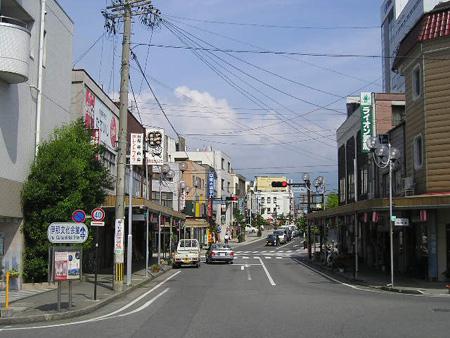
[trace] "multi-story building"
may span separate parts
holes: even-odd
[[[387,132],[387,137],[380,137],[381,141],[386,140],[399,149],[402,155],[393,168],[393,216],[407,220],[407,226],[394,226],[393,237],[394,267],[395,273],[411,274],[430,280],[444,280],[449,277],[450,265],[450,171],[448,159],[450,155],[450,141],[448,137],[450,130],[449,110],[446,101],[450,94],[448,79],[450,75],[450,33],[447,28],[450,15],[450,1],[438,5],[419,19],[399,45],[398,56],[394,61],[394,69],[405,78],[405,108],[404,121]],[[308,219],[315,224],[338,233],[338,241],[343,252],[353,252],[352,243],[356,237],[358,245],[358,256],[361,262],[371,268],[383,270],[389,268],[389,229],[391,221],[389,215],[389,201],[386,197],[389,184],[387,170],[379,170],[374,178],[379,189],[374,189],[373,194],[369,200],[360,195],[355,203],[347,194],[339,207],[309,215]],[[360,180],[357,180],[357,192],[360,188]]]
[[[214,169],[216,176],[216,194],[214,199],[213,206],[216,216],[215,220],[219,227],[222,239],[227,230],[232,224],[232,212],[231,201],[226,197],[230,198],[233,193],[233,175],[231,162],[231,158],[222,151],[209,148],[209,149],[193,151],[185,151],[181,149],[174,154],[175,161],[186,160],[188,159],[198,164],[207,165]]]
[[[279,217],[289,217],[292,213],[292,201],[293,197],[292,192],[289,186],[283,187],[272,187],[272,182],[287,181],[286,177],[278,177],[260,176],[255,178],[254,192],[257,206],[257,212],[265,219],[271,221],[275,220]]]
[[[39,142],[47,139],[54,129],[71,120],[70,112],[73,23],[56,0],[47,0],[45,8],[41,8],[41,1],[28,1],[2,0],[0,4],[0,164],[0,190],[5,198],[0,199],[0,254],[3,258],[2,263],[7,270],[12,268],[22,271],[23,238],[20,228],[23,221],[20,197],[23,183],[26,179]]]
[[[443,1],[437,0],[384,0],[381,6],[381,25],[382,55],[383,91],[388,93],[390,92],[403,93],[405,89],[405,84],[403,76],[397,72],[393,71],[393,62],[399,48],[401,42],[415,24],[419,21],[423,14],[431,10],[437,4]]]

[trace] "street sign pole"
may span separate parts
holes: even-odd
[[[97,226],[96,230],[96,234],[95,239],[96,237],[95,250],[95,269],[94,288],[94,301],[97,300],[97,287],[98,269],[98,265],[99,267],[98,260],[98,256],[99,238],[99,229]]]

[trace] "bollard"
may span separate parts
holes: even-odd
[[[5,298],[5,309],[7,310],[9,306],[9,294],[10,278],[10,274],[9,270],[6,274],[6,281]]]

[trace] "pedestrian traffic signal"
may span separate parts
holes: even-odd
[[[272,181],[272,184],[271,182],[272,187],[287,187],[288,185],[289,184],[285,181]]]

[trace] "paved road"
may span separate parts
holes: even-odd
[[[148,286],[90,316],[64,322],[44,324],[48,327],[9,327],[0,332],[0,337],[85,337],[272,337],[448,337],[450,330],[450,299],[384,293],[354,288],[328,279],[310,270],[297,261],[305,254],[296,250],[301,248],[296,240],[287,245],[279,248],[264,247],[263,241],[237,248],[237,257],[233,265],[202,265],[200,269],[184,268],[172,271]]]

